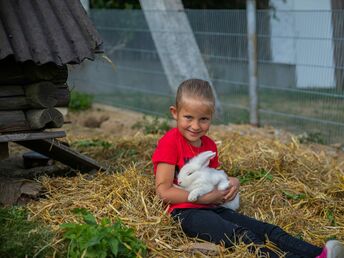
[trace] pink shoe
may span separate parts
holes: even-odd
[[[344,245],[340,242],[336,240],[328,240],[321,254],[315,258],[344,258]]]

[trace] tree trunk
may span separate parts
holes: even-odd
[[[141,6],[144,12],[146,20],[150,29],[152,36],[171,89],[173,93],[176,93],[177,88],[183,80],[191,78],[197,78],[206,80],[211,82],[209,74],[204,62],[187,17],[181,0],[140,0]],[[214,89],[217,106],[217,110],[220,111],[219,102]]]

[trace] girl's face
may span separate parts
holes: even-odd
[[[171,106],[170,110],[173,117],[177,123],[177,127],[181,133],[187,140],[191,144],[200,148],[201,142],[200,138],[207,133],[210,127],[211,123],[212,115],[212,111],[208,104],[196,99],[186,98],[188,99],[183,99],[183,102],[177,111],[176,106]]]

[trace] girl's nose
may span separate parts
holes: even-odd
[[[193,121],[192,125],[191,126],[194,131],[195,129],[195,131],[200,129],[199,122],[197,121]]]

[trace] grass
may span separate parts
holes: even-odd
[[[69,105],[69,109],[72,111],[80,111],[89,109],[92,105],[93,99],[94,98],[93,95],[72,90],[71,93]]]
[[[0,257],[4,258],[40,257],[46,257],[47,255],[52,253],[52,249],[49,244],[51,243],[54,235],[47,226],[43,226],[37,222],[27,221],[28,214],[25,208],[17,207],[10,208],[0,208],[0,223],[1,227],[0,236]]]

